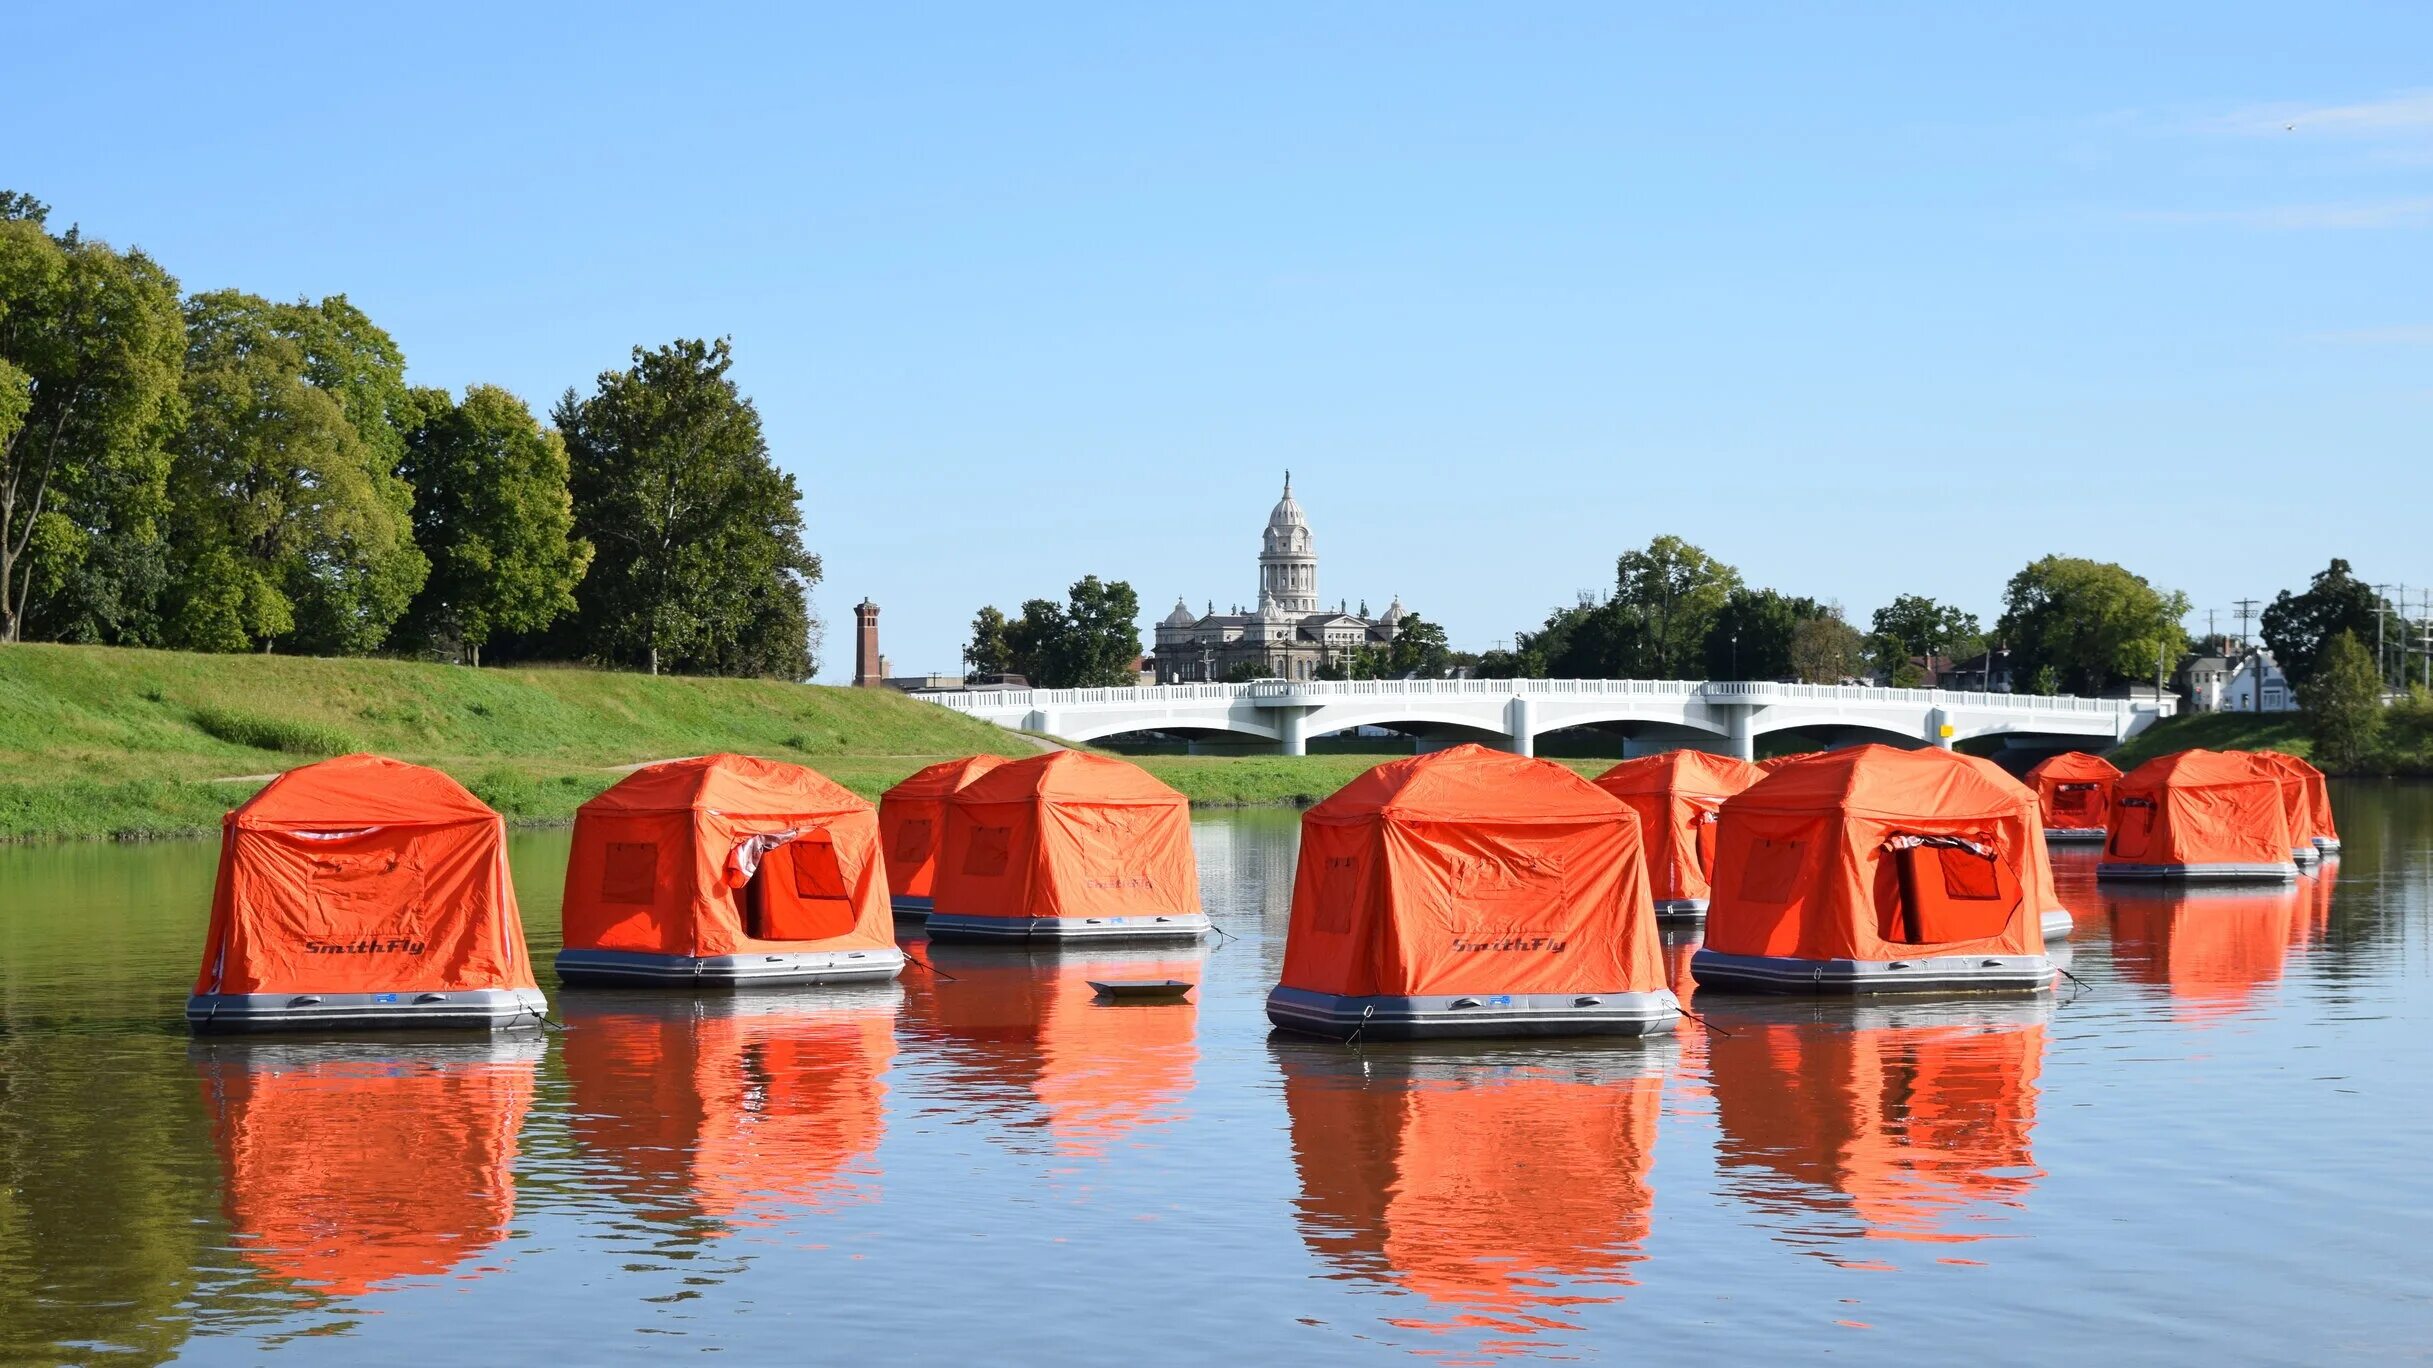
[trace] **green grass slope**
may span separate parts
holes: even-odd
[[[2275,749],[2306,758],[2313,748],[2302,713],[2187,713],[2162,720],[2107,754],[2107,758],[2124,771],[2155,757],[2188,749],[2239,750]]]
[[[269,774],[336,753],[365,750],[438,766],[514,819],[557,820],[616,779],[615,766],[726,749],[809,764],[868,797],[932,760],[970,753],[1031,754],[1035,745],[1022,736],[893,693],[769,682],[643,676],[573,668],[481,669],[380,660],[208,655],[104,648],[17,645],[0,648],[0,839],[171,835],[208,831],[261,782],[232,777]]]

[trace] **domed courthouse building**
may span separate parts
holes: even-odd
[[[1213,682],[1250,677],[1308,680],[1365,647],[1382,647],[1393,640],[1406,613],[1397,598],[1379,619],[1339,607],[1330,611],[1320,607],[1314,537],[1286,473],[1283,495],[1268,518],[1258,559],[1259,587],[1256,610],[1216,614],[1212,601],[1206,614],[1194,615],[1182,599],[1156,627],[1153,665],[1156,681],[1162,684]]]

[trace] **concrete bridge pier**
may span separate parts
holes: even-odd
[[[1312,709],[1307,707],[1286,706],[1272,709],[1279,735],[1279,754],[1287,756],[1307,755],[1305,721]]]
[[[1534,701],[1526,696],[1516,696],[1509,701],[1506,710],[1506,729],[1511,753],[1525,757],[1534,756],[1535,717],[1536,713]]]
[[[1745,762],[1755,762],[1753,720],[1756,709],[1754,705],[1735,703],[1709,703],[1710,712],[1720,713],[1725,724],[1725,745],[1723,752]]]
[[[1954,748],[1957,730],[1948,711],[1940,706],[1928,710],[1926,722],[1926,738],[1939,748],[1950,750]]]

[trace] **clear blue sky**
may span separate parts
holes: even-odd
[[[2047,551],[2117,559],[2208,609],[2296,584],[2337,554],[2376,580],[2433,583],[2433,6],[2215,3],[2169,6],[1325,6],[895,7],[414,7],[129,6],[103,22],[67,7],[20,9],[9,21],[12,134],[0,178],[110,241],[149,248],[189,287],[352,297],[400,339],[418,384],[502,383],[541,406],[649,342],[727,333],[825,561],[826,679],[850,667],[850,603],[875,597],[898,670],[952,669],[974,607],[1048,594],[1090,571],[1136,584],[1148,623],[1174,602],[1250,599],[1257,532],[1288,465],[1318,535],[1324,596],[1404,601],[1482,648],[1610,577],[1615,553],[1671,531],[1740,566],[1752,582],[1843,601],[1858,622],[1895,592],[1924,592],[1993,615],[2008,575]]]

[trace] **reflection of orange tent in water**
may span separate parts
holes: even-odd
[[[1189,951],[1079,954],[964,951],[933,945],[930,959],[954,980],[915,1000],[917,1029],[933,1037],[948,1068],[944,1089],[964,1106],[1007,1119],[1018,1128],[1043,1127],[1059,1155],[1095,1156],[1182,1116],[1198,1063],[1196,1000],[1117,1005],[1097,998],[1090,979],[1202,979],[1205,961]]]
[[[1387,1284],[1456,1310],[1452,1319],[1418,1314],[1391,1323],[1428,1330],[1483,1329],[1516,1337],[1508,1347],[1555,1347],[1541,1336],[1578,1330],[1564,1308],[1618,1299],[1649,1235],[1653,1194],[1650,1181],[1667,1050],[1648,1047],[1597,1055],[1595,1064],[1545,1055],[1414,1054],[1373,1047],[1365,1055],[1280,1043],[1272,1048],[1279,1061],[1301,1190],[1298,1221],[1306,1245],[1338,1274]]]
[[[445,1275],[502,1239],[514,1215],[513,1167],[544,1044],[527,1035],[453,1045],[215,1044],[196,1056],[222,1170],[225,1211],[238,1252],[269,1275],[341,1297],[361,1294],[396,1278]]]
[[[2262,987],[2280,979],[2289,947],[2307,938],[2316,889],[2327,881],[2317,878],[2290,885],[2170,892],[2157,889],[2128,894],[2107,887],[2105,901],[2111,920],[2112,957],[2120,976],[2128,981],[2166,987],[2176,1014],[2191,1020],[2234,1013],[2246,1007]]]
[[[572,1133],[585,1148],[620,1170],[624,1195],[657,1199],[736,1226],[767,1220],[791,1210],[825,1210],[875,1198],[875,1157],[884,1129],[885,1076],[895,1053],[894,1024],[902,993],[891,985],[803,994],[776,990],[744,996],[699,998],[594,994],[566,1001],[565,1063],[573,1093]]]
[[[1864,1011],[1856,1017],[1729,1022],[1730,1036],[1709,1032],[1706,1045],[1720,1128],[1719,1154],[1728,1189],[1780,1221],[1777,1239],[1824,1246],[1848,1238],[1958,1244],[1996,1235],[2008,1212],[2022,1208],[2037,1178],[2031,1143],[2049,1003],[2036,1002],[2004,1008],[1986,1004],[1942,1004]]]

